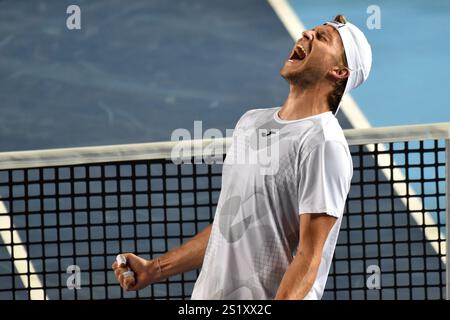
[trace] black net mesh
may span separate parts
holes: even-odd
[[[65,299],[103,299],[126,298],[189,299],[199,271],[195,271],[172,277],[138,292],[122,292],[110,268],[118,252],[133,252],[145,258],[154,258],[181,244],[212,222],[220,191],[221,165],[193,164],[174,165],[170,160],[153,160],[5,170],[0,171],[0,299],[27,299],[34,298]],[[445,142],[436,140],[372,145],[351,147],[354,165],[354,174],[334,259],[323,299],[441,299],[445,297],[445,254],[441,247],[445,240]],[[72,265],[79,266],[81,289],[69,289],[66,282],[73,283]],[[380,288],[377,289],[376,272],[380,271]]]

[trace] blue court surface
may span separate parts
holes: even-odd
[[[287,93],[287,86],[278,72],[292,45],[291,39],[267,2],[258,0],[243,1],[235,0],[226,1],[180,0],[175,1],[155,0],[122,1],[118,0],[79,1],[55,0],[21,1],[0,1],[0,151],[5,151],[116,144],[170,140],[172,131],[177,128],[193,129],[193,120],[203,120],[203,128],[218,128],[225,133],[225,129],[233,127],[241,115],[250,108],[272,106],[282,103]],[[66,28],[66,7],[71,4],[77,4],[81,7],[82,30],[71,31]]]

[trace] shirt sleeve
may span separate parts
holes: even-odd
[[[298,196],[299,214],[310,213],[324,213],[338,218],[343,214],[345,203],[350,187],[353,171],[352,160],[347,148],[340,141],[325,141],[313,149],[300,164],[298,178]]]

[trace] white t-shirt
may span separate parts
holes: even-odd
[[[299,215],[306,213],[326,213],[337,218],[324,246],[323,253],[317,277],[305,299],[321,299],[324,290],[335,247],[353,172],[351,155],[341,127],[331,111],[298,120],[281,120],[278,115],[279,107],[249,110],[239,119],[233,134],[233,141],[228,151],[223,165],[221,191],[212,228],[201,271],[194,287],[191,299],[273,299],[299,244]]]

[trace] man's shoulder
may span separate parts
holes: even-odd
[[[256,118],[267,116],[272,114],[278,107],[270,107],[266,108],[256,108],[247,110],[240,118],[238,122],[238,124],[242,124],[246,121],[250,121],[254,122]]]
[[[276,109],[280,107],[267,107],[265,108],[256,108],[247,110],[242,116],[242,118],[245,117],[254,116],[258,114],[270,114],[274,112],[275,110]]]
[[[325,117],[316,122],[309,132],[305,135],[302,146],[302,151],[305,155],[309,153],[313,150],[320,146],[327,144],[331,144],[342,145],[346,151],[348,148],[348,143],[345,137],[344,132],[335,116],[331,115],[329,117]]]

